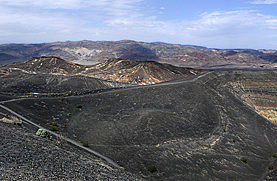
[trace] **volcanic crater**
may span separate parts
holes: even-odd
[[[267,80],[271,88],[268,92],[263,93],[263,97],[275,95],[275,89],[276,71],[220,71],[210,72],[199,69],[180,68],[165,64],[160,64],[153,62],[139,62],[131,60],[114,59],[92,66],[68,64],[56,57],[38,57],[22,63],[6,65],[0,67],[2,84],[1,91],[1,104],[42,126],[48,128],[52,122],[56,122],[58,127],[56,132],[81,143],[87,141],[91,148],[112,159],[139,179],[158,180],[264,180],[276,179],[276,162],[272,156],[277,152],[277,143],[276,139],[277,127],[266,118],[258,114],[256,110],[243,97],[250,92],[257,96],[259,91],[259,81]],[[41,61],[54,61],[54,60],[62,62],[54,72]],[[153,165],[158,169],[152,173],[146,169]],[[38,94],[36,98],[26,92],[43,94],[44,98]],[[83,94],[67,94],[72,90]],[[1,109],[2,117],[9,113]],[[33,67],[34,60],[40,68]],[[159,79],[158,84],[152,84],[155,79]],[[129,78],[124,81],[122,74]],[[96,75],[103,79],[95,79]],[[142,87],[142,83],[149,84]],[[271,164],[273,170],[268,169]],[[20,74],[23,77],[17,80]],[[41,81],[43,79],[52,81]],[[51,97],[51,93],[56,95]],[[79,91],[83,89],[88,91]]]

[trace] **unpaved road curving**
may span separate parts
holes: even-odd
[[[58,123],[60,132],[69,138],[78,142],[87,141],[98,152],[116,161],[130,172],[138,176],[142,176],[147,179],[168,180],[261,180],[272,172],[268,168],[268,164],[275,164],[272,155],[277,152],[277,144],[276,137],[277,131],[276,126],[258,114],[250,107],[235,96],[226,85],[229,81],[250,80],[257,78],[262,79],[274,79],[275,75],[270,73],[229,71],[231,72],[213,72],[191,80],[180,80],[163,84],[122,89],[100,93],[68,97],[62,100],[58,98],[45,98],[14,100],[3,104],[12,110],[16,110],[19,114],[44,127],[49,126],[49,122],[54,121]],[[149,165],[154,165],[158,168],[158,172],[152,174],[146,170]],[[247,158],[247,163],[242,162],[241,158]],[[82,104],[83,108],[77,108],[76,104]]]

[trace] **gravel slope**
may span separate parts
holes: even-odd
[[[142,180],[135,177],[131,174],[123,170],[114,168],[107,163],[92,155],[67,144],[61,144],[58,139],[46,139],[35,135],[35,131],[29,129],[25,127],[22,128],[16,125],[0,122],[0,180]]]
[[[276,154],[277,146],[276,136],[277,127],[263,117],[257,114],[254,109],[250,107],[235,96],[226,85],[231,81],[245,80],[252,77],[267,80],[274,79],[276,75],[269,72],[229,72],[214,72],[195,81],[180,81],[172,83],[123,89],[81,96],[72,96],[64,99],[52,98],[27,99],[3,103],[7,107],[16,111],[32,121],[48,128],[51,121],[57,122],[59,126],[58,131],[63,133],[67,137],[80,142],[87,141],[98,152],[116,161],[127,170],[138,176],[142,176],[146,179],[153,180],[260,180],[272,171],[267,167],[275,161],[272,155]],[[151,165],[157,166],[158,171],[152,174],[146,170]],[[83,105],[81,109],[76,107],[77,103]],[[240,160],[246,157],[247,163]]]

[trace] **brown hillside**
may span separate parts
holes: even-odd
[[[176,79],[183,77],[205,73],[206,71],[198,69],[187,68],[181,67],[177,67],[167,64],[163,64],[152,61],[145,62],[127,59],[110,59],[103,63],[91,66],[87,66],[71,63],[57,57],[36,57],[30,59],[26,61],[3,66],[2,69],[2,74],[10,74],[14,70],[21,71],[25,73],[33,74],[42,73],[58,75],[79,75],[97,78],[101,79],[106,80],[142,85],[153,84]]]

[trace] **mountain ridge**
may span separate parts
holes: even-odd
[[[132,59],[140,61],[156,61],[162,63],[168,63],[176,66],[180,66],[198,68],[236,68],[241,67],[261,69],[275,68],[275,62],[277,62],[277,50],[272,50],[236,49],[217,49],[191,45],[172,44],[160,42],[149,43],[143,42],[138,42],[130,40],[112,41],[94,41],[84,40],[82,41],[71,41],[34,44],[4,44],[0,45],[0,63],[4,64],[19,61],[24,61],[32,57],[49,56],[57,56],[69,61],[76,61],[82,63],[94,64],[108,60],[113,58]]]
[[[184,77],[192,76],[200,74],[207,72],[207,71],[199,69],[186,68],[182,67],[176,67],[172,65],[167,64],[163,64],[153,61],[139,61],[128,59],[110,59],[102,63],[99,63],[95,65],[89,65],[91,66],[75,64],[54,56],[47,57],[46,55],[42,57],[35,57],[28,60],[24,62],[20,62],[2,66],[0,70],[1,74],[8,74],[13,70],[21,71],[25,73],[34,74],[44,74],[77,76],[83,76],[96,78],[105,80],[128,83],[129,84],[142,85],[153,84],[176,79]]]

